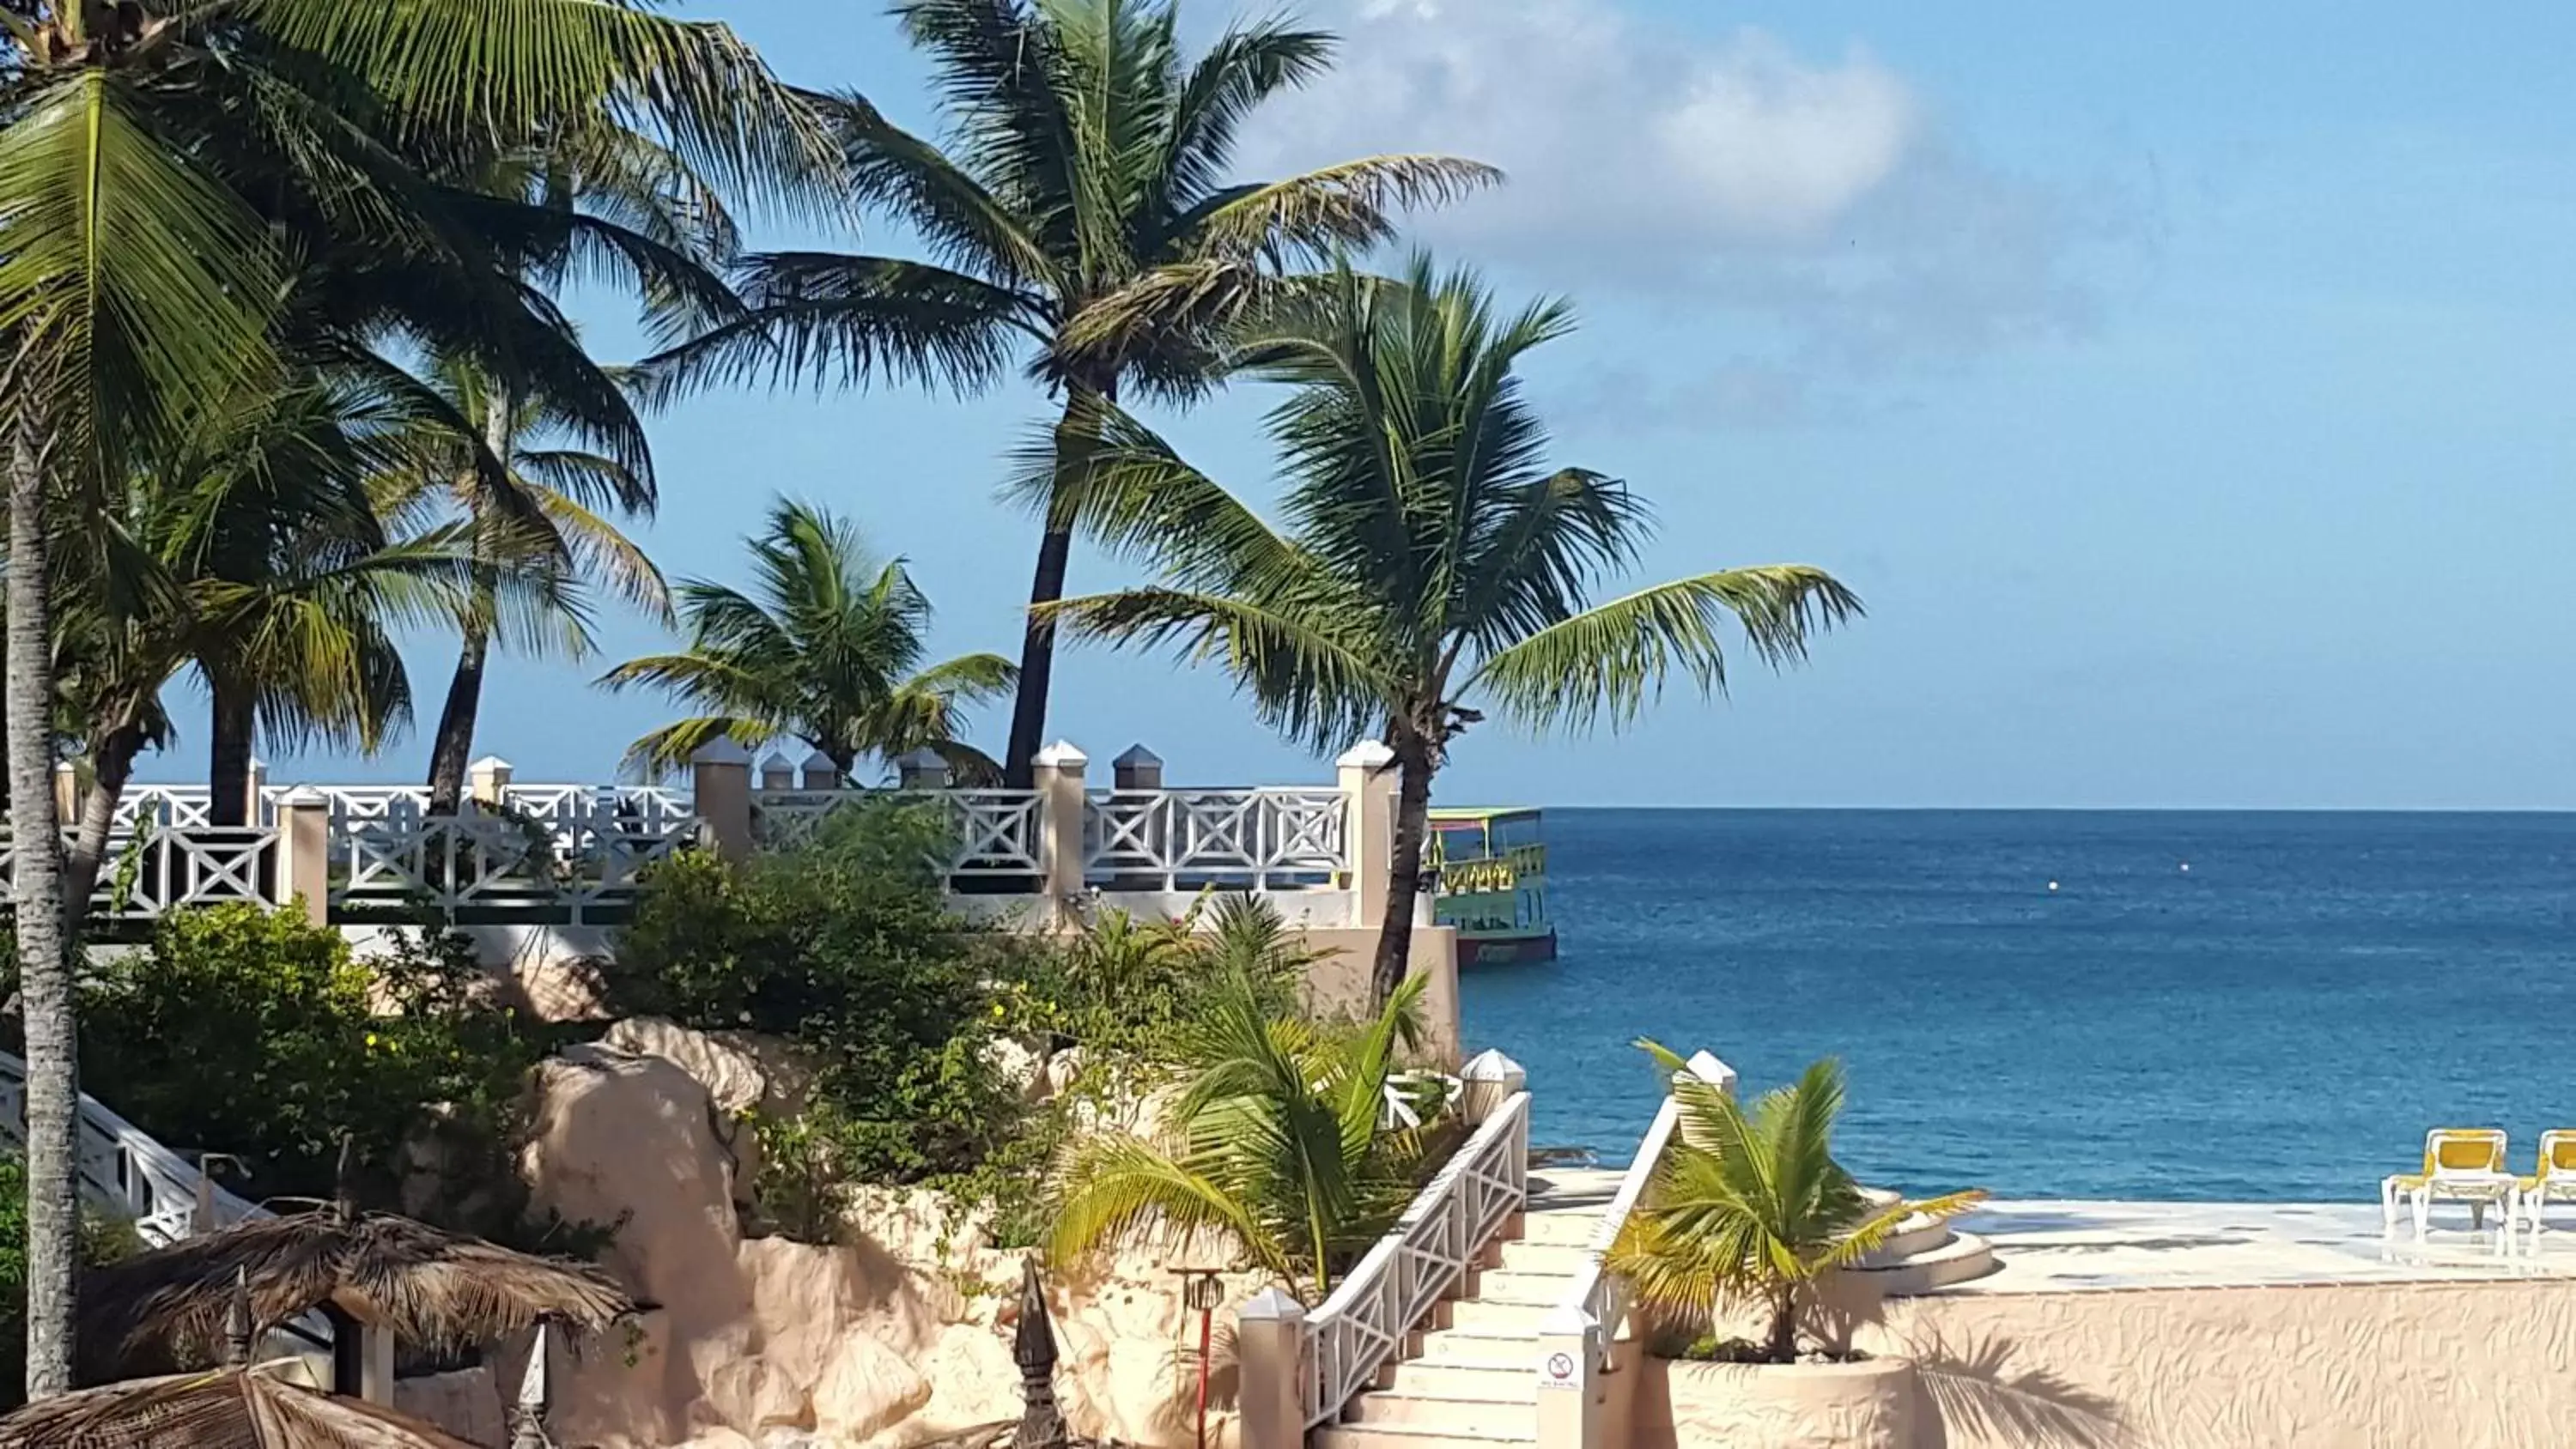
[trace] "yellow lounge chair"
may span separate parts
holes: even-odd
[[[2383,1218],[2388,1229],[2395,1226],[2398,1199],[2409,1199],[2418,1235],[2428,1230],[2431,1203],[2437,1199],[2470,1203],[2474,1229],[2483,1229],[2487,1204],[2501,1205],[2509,1233],[2519,1182],[2506,1168],[2507,1134],[2501,1129],[2435,1129],[2427,1133],[2421,1172],[2389,1176],[2382,1184]]]
[[[2553,1198],[2576,1200],[2576,1130],[2561,1129],[2544,1132],[2541,1138],[2534,1174],[2517,1179],[2516,1193],[2522,1215],[2536,1235],[2541,1229],[2543,1208]]]

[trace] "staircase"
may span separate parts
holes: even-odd
[[[1621,1178],[1616,1172],[1553,1172],[1533,1176],[1522,1236],[1497,1243],[1471,1277],[1463,1296],[1439,1308],[1432,1326],[1415,1336],[1416,1351],[1382,1370],[1376,1385],[1350,1400],[1339,1422],[1317,1427],[1310,1440],[1315,1449],[1479,1449],[1536,1443],[1539,1328],[1544,1319],[1565,1302]],[[1909,1219],[1856,1270],[1888,1296],[1913,1296],[1990,1272],[1994,1258],[1985,1240],[1919,1215]],[[1897,1194],[1867,1189],[1875,1205],[1893,1205]]]
[[[1417,1336],[1418,1351],[1381,1372],[1377,1387],[1361,1392],[1346,1405],[1341,1422],[1317,1427],[1309,1442],[1317,1449],[1475,1449],[1479,1446],[1536,1444],[1539,1324],[1565,1300],[1622,1175],[1608,1172],[1550,1172],[1532,1175],[1521,1237],[1496,1243],[1459,1298],[1442,1306],[1431,1327]]]

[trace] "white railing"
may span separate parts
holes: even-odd
[[[78,1170],[82,1188],[90,1198],[128,1219],[147,1246],[162,1246],[188,1236],[195,1230],[201,1175],[196,1167],[85,1094],[79,1102]],[[0,1051],[0,1133],[23,1148],[25,1142],[26,1068],[23,1059]],[[209,1185],[216,1226],[270,1215],[261,1208],[217,1186]]]
[[[1327,887],[1351,867],[1344,842],[1349,798],[1336,789],[1250,788],[1094,792],[1086,799],[1085,875],[1095,884],[1135,883],[1168,892],[1213,884],[1267,890]]]
[[[612,917],[632,903],[641,871],[695,837],[695,821],[688,815],[616,790],[565,791],[524,812],[507,802],[497,811],[471,806],[459,815],[421,815],[396,802],[385,814],[370,813],[375,802],[333,800],[329,822],[333,909],[428,909],[448,918],[535,915],[584,925]]]
[[[1519,1090],[1503,1101],[1419,1194],[1393,1228],[1356,1265],[1321,1306],[1304,1319],[1301,1389],[1308,1428],[1337,1416],[1352,1397],[1371,1384],[1378,1371],[1438,1303],[1451,1292],[1505,1220],[1524,1206],[1527,1186],[1529,1093]]]
[[[1668,1091],[1642,1139],[1619,1189],[1601,1219],[1574,1280],[1559,1306],[1580,1311],[1584,1322],[1595,1327],[1588,1340],[1595,1370],[1603,1367],[1629,1306],[1627,1284],[1604,1269],[1606,1256],[1647,1191],[1678,1128],[1681,1109],[1677,1097]],[[1704,1050],[1690,1058],[1687,1065],[1691,1075],[1721,1091],[1731,1093],[1737,1074]]]
[[[91,898],[90,917],[99,920],[152,920],[181,907],[268,902],[276,832],[263,828],[194,825],[169,828],[119,829],[111,836]],[[5,823],[0,823],[0,888],[14,877],[15,843]]]
[[[1026,877],[1040,870],[1041,793],[1033,790],[963,789],[907,791],[853,789],[821,790],[760,789],[753,792],[754,835],[768,848],[789,848],[811,839],[828,814],[851,803],[868,800],[916,802],[940,809],[949,831],[949,855],[930,864],[951,878]]]

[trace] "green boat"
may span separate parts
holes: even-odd
[[[1539,810],[1523,808],[1433,809],[1428,863],[1438,878],[1434,893],[1435,921],[1458,929],[1460,965],[1551,961],[1557,956],[1556,936],[1548,917],[1545,876],[1546,855]]]

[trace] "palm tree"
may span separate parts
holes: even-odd
[[[614,0],[423,0],[353,7],[341,0],[6,0],[0,47],[0,383],[6,383],[8,716],[16,919],[29,1064],[29,1394],[42,1397],[70,1383],[75,1199],[75,1081],[56,811],[45,778],[54,757],[50,545],[131,474],[130,459],[185,437],[197,416],[270,367],[288,275],[299,276],[290,311],[345,339],[396,329],[427,345],[458,344],[515,374],[554,371],[565,349],[550,306],[512,286],[490,240],[459,221],[436,177],[446,158],[629,122],[653,125],[717,181],[755,191],[834,170],[803,105],[723,26],[678,22]]]
[[[429,779],[431,812],[453,814],[463,793],[490,647],[497,631],[532,651],[558,645],[577,658],[593,647],[577,586],[597,578],[636,607],[667,621],[671,608],[660,569],[610,519],[611,514],[650,517],[657,499],[652,474],[606,454],[579,448],[538,446],[537,436],[553,424],[541,398],[513,393],[506,383],[466,358],[446,357],[434,360],[424,380],[463,429],[447,426],[444,416],[415,433],[403,462],[380,488],[379,505],[397,518],[453,518],[461,524],[477,576],[456,616],[461,648],[433,741]],[[502,579],[546,578],[552,586],[520,597],[552,606],[544,611],[504,616]],[[499,468],[480,466],[487,455]]]
[[[1605,1266],[1628,1282],[1636,1306],[1648,1316],[1695,1331],[1707,1331],[1720,1309],[1759,1304],[1767,1322],[1760,1362],[1795,1362],[1798,1328],[1820,1278],[1857,1263],[1909,1217],[1948,1218],[1984,1199],[1981,1190],[1875,1208],[1831,1154],[1831,1132],[1845,1100],[1842,1070],[1831,1058],[1810,1064],[1796,1085],[1765,1094],[1748,1113],[1730,1094],[1690,1073],[1680,1057],[1652,1041],[1639,1042],[1670,1080],[1680,1126],[1641,1204],[1612,1246]]]
[[[631,660],[602,677],[606,687],[658,686],[706,712],[650,732],[630,746],[629,759],[654,773],[677,769],[699,747],[724,736],[753,749],[781,736],[801,739],[846,777],[861,758],[887,759],[926,746],[969,778],[994,774],[992,761],[960,740],[962,708],[1006,692],[1014,675],[1009,661],[991,653],[971,654],[923,667],[932,607],[899,560],[878,560],[850,524],[821,509],[783,500],[774,503],[766,530],[748,541],[756,582],[749,593],[705,580],[684,580],[679,588],[679,614],[691,637],[686,650]]]
[[[1398,1068],[1398,1050],[1418,1040],[1421,980],[1406,982],[1366,1025],[1343,1033],[1280,1010],[1256,963],[1229,949],[1218,964],[1219,982],[1199,1019],[1182,1025],[1179,1051],[1187,1086],[1168,1111],[1159,1142],[1131,1136],[1096,1136],[1076,1150],[1049,1240],[1050,1256],[1070,1260],[1112,1243],[1150,1240],[1170,1246],[1206,1231],[1229,1237],[1250,1261],[1317,1303],[1330,1294],[1335,1273],[1380,1237],[1411,1201],[1431,1154],[1430,1129],[1381,1126]]]
[[[1513,373],[1523,353],[1570,330],[1570,311],[1552,300],[1503,316],[1472,272],[1439,273],[1417,256],[1404,283],[1371,280],[1342,267],[1326,286],[1247,331],[1227,360],[1228,369],[1292,386],[1267,423],[1287,476],[1285,532],[1274,528],[1129,416],[1104,408],[1096,425],[1102,441],[1079,512],[1109,546],[1157,562],[1164,577],[1154,586],[1064,601],[1053,613],[1079,633],[1124,645],[1178,642],[1229,669],[1263,715],[1284,732],[1324,751],[1364,736],[1382,736],[1400,773],[1390,899],[1374,961],[1380,1001],[1405,977],[1432,784],[1458,734],[1481,719],[1480,701],[1534,730],[1627,724],[1677,671],[1706,695],[1725,686],[1721,624],[1735,619],[1756,655],[1776,665],[1801,658],[1811,635],[1859,613],[1859,599],[1823,570],[1801,564],[1738,568],[1685,577],[1593,605],[1592,587],[1631,562],[1652,531],[1649,510],[1619,480],[1546,463],[1548,438]]]
[[[1208,386],[1206,334],[1282,271],[1388,238],[1397,211],[1444,201],[1499,178],[1489,167],[1438,155],[1376,155],[1273,181],[1237,182],[1227,176],[1239,128],[1264,99],[1317,77],[1331,61],[1333,37],[1275,20],[1230,28],[1196,61],[1186,60],[1175,37],[1177,0],[898,0],[894,11],[931,66],[948,129],[945,150],[896,126],[860,95],[825,103],[845,152],[855,202],[884,208],[924,240],[932,260],[794,252],[750,256],[739,271],[748,311],[646,364],[666,388],[723,378],[800,376],[857,383],[884,376],[980,389],[998,380],[1015,351],[1025,351],[1028,374],[1064,401],[1050,449],[1057,486],[1046,505],[1004,772],[1024,788],[1043,737],[1053,658],[1054,623],[1042,608],[1062,595],[1097,402],[1132,393],[1186,402]]]

